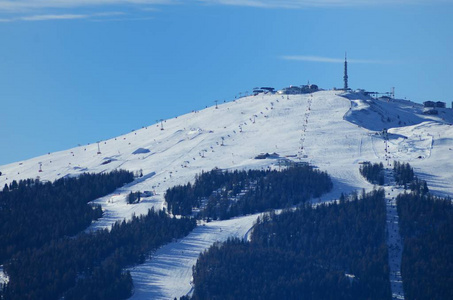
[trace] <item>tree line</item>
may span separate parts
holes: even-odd
[[[196,225],[196,220],[185,218],[170,218],[165,211],[155,212],[152,208],[147,214],[139,217],[135,216],[129,221],[116,222],[110,230],[106,229],[90,233],[82,233],[73,238],[65,238],[58,240],[53,240],[40,248],[28,249],[17,254],[3,266],[10,280],[4,291],[4,299],[58,299],[64,297],[64,299],[126,299],[132,295],[133,287],[132,279],[129,273],[124,271],[125,267],[144,262],[149,252],[175,239],[187,235]]]
[[[394,161],[394,168],[393,166],[395,180],[396,184],[400,185],[405,187],[414,180],[415,176],[413,168],[411,167],[409,163],[401,163],[397,161]]]
[[[224,243],[217,243],[208,250],[201,254],[193,270],[194,288],[192,299],[391,299],[387,248],[385,240],[385,226],[386,214],[384,190],[380,189],[367,194],[363,193],[360,197],[356,194],[346,197],[339,203],[328,205],[321,205],[316,208],[306,205],[295,210],[287,210],[278,215],[272,212],[259,219],[252,232],[251,242],[235,239],[231,239]]]
[[[400,224],[400,231],[403,241],[402,275],[405,295],[406,299],[453,299],[453,213],[452,198],[439,198],[416,190],[410,193],[400,194],[397,198],[397,206]]]
[[[143,262],[150,251],[174,239],[188,234],[196,225],[196,220],[169,218],[165,211],[157,212],[150,210],[146,216],[134,217],[129,221],[118,222],[109,230],[103,230],[93,233],[80,233],[95,220],[103,215],[100,205],[92,206],[89,202],[113,192],[117,188],[134,180],[134,175],[130,172],[120,170],[101,174],[83,174],[77,177],[59,179],[53,182],[43,182],[31,179],[15,181],[5,186],[0,195],[0,263],[4,265],[4,271],[10,280],[0,291],[0,299],[56,299],[64,297],[66,299],[124,299],[129,297],[133,290],[132,277],[123,268],[136,263]]]
[[[213,169],[213,170],[196,175],[194,184],[188,183],[185,185],[180,185],[167,189],[165,195],[165,199],[169,212],[176,215],[183,215],[187,216],[192,214],[192,209],[201,207],[201,200],[210,196],[215,191],[221,188],[229,193],[238,194],[241,190],[245,188],[247,183],[253,181],[257,180],[257,178],[263,177],[270,171],[258,170],[252,170],[244,171],[236,170],[232,171],[217,169]]]
[[[199,217],[210,220],[215,219],[222,220],[237,216],[264,211],[270,209],[283,208],[304,202],[313,197],[318,197],[332,189],[332,182],[327,173],[317,170],[310,166],[293,166],[280,171],[274,170],[222,171],[216,170],[202,174],[196,178],[195,183],[171,188],[167,190],[165,197],[169,210],[174,214],[191,215],[193,208],[200,208],[203,200],[207,203],[202,207]]]
[[[361,165],[359,169],[362,176],[366,178],[369,183],[380,185],[384,185],[384,167],[382,162],[380,163],[375,163],[371,164],[370,162],[366,162]]]
[[[112,192],[117,188],[134,180],[133,173],[121,170],[103,174],[83,174],[75,178],[62,178],[52,182],[42,182],[32,179],[22,180],[18,182],[14,181],[9,185],[5,185],[3,192],[0,192],[0,264],[13,255],[29,248],[37,248],[50,241],[66,236],[74,235],[87,227],[94,220],[102,216],[102,210],[100,206],[92,206],[87,203]]]
[[[414,171],[412,167],[409,163],[401,163],[397,161],[394,161],[394,169],[393,167],[395,182],[399,185],[404,186],[404,189],[408,189],[414,192],[424,195],[428,193],[429,189],[426,181],[420,179],[416,176]]]

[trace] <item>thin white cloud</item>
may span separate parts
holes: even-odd
[[[41,15],[27,16],[18,18],[18,20],[27,21],[38,21],[57,20],[62,20],[81,19],[90,17],[88,15],[78,14],[62,14],[60,15]]]
[[[268,8],[296,8],[319,7],[341,7],[364,6],[401,5],[447,3],[451,3],[451,0],[0,0],[0,12],[6,12],[14,13],[27,11],[51,9],[85,8],[96,6],[115,6],[122,5],[139,6],[179,4],[184,3],[195,3],[237,6],[246,6]]]
[[[120,18],[112,18],[94,19],[91,21],[96,22],[120,22],[129,21],[127,22],[134,21],[143,21],[152,20],[155,18],[153,17],[122,17]]]
[[[315,7],[345,7],[368,6],[397,5],[417,5],[424,4],[447,3],[451,3],[451,0],[197,0],[200,2],[207,4],[218,4],[234,6],[243,6],[267,8],[291,8],[295,9]]]
[[[165,4],[172,4],[181,3],[181,0],[0,0],[0,12],[13,13],[37,10],[53,9],[84,8],[97,6],[100,7],[105,6],[132,5],[139,6]]]
[[[150,16],[143,16],[138,12],[149,13],[159,11],[158,5],[173,5],[177,4],[196,5],[216,5],[243,6],[264,8],[300,9],[314,7],[343,7],[397,5],[415,5],[426,4],[432,5],[438,3],[451,3],[452,0],[0,0],[0,22],[31,21],[60,20],[90,19],[94,16],[93,12],[99,10],[107,10],[110,8],[136,8],[136,16],[133,17],[138,20],[147,20]]]
[[[281,59],[287,60],[298,61],[312,62],[333,63],[344,63],[344,58],[334,58],[317,56],[303,55],[295,55],[291,56],[281,56]],[[381,60],[358,59],[348,59],[348,63],[372,64],[390,64],[394,62]]]
[[[100,12],[102,13],[84,14],[49,14],[35,15],[25,16],[10,18],[4,18],[0,19],[0,22],[7,22],[28,21],[39,21],[62,20],[73,20],[78,19],[101,18],[109,17],[125,15],[125,13],[121,12]]]

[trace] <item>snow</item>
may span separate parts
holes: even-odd
[[[8,283],[9,279],[7,275],[3,272],[3,265],[0,265],[0,287],[1,289],[3,285]]]
[[[426,180],[432,192],[439,195],[453,195],[453,159],[453,109],[442,109],[437,117],[424,115],[422,106],[406,100],[374,100],[359,93],[344,94],[340,91],[321,91],[311,94],[283,96],[274,94],[252,96],[190,113],[167,120],[158,123],[99,143],[100,155],[97,143],[48,154],[28,160],[1,166],[0,187],[20,179],[39,177],[42,181],[77,175],[86,172],[106,172],[120,168],[136,172],[142,171],[144,176],[106,196],[93,201],[103,206],[104,216],[93,224],[88,230],[110,227],[115,221],[146,213],[151,206],[160,209],[165,208],[164,195],[166,189],[175,185],[193,182],[196,174],[218,167],[224,169],[258,169],[271,167],[278,168],[278,159],[253,159],[261,153],[276,153],[282,158],[305,161],[330,174],[334,184],[332,192],[317,199],[313,199],[313,203],[331,201],[339,198],[340,194],[363,189],[370,190],[374,186],[365,181],[359,173],[359,163],[364,161],[381,162],[390,167],[394,159],[410,163],[420,178]],[[221,222],[215,222],[198,227],[188,237],[159,249],[145,264],[134,268],[133,275],[136,293],[134,299],[148,299],[150,295],[167,299],[186,294],[190,291],[191,266],[195,263],[197,254],[207,248],[218,239],[223,240],[229,235],[241,237],[250,229],[256,216],[247,217]],[[152,195],[143,199],[139,204],[130,205],[126,203],[126,195],[132,191],[153,191]],[[381,132],[384,128],[388,129],[388,142]],[[43,165],[39,173],[39,163]]]
[[[401,268],[403,249],[403,242],[400,235],[399,222],[399,217],[397,211],[396,199],[397,195],[404,192],[404,190],[395,186],[394,174],[392,169],[385,169],[386,179],[385,177],[386,184],[385,191],[386,199],[385,197],[386,205],[386,241],[388,248],[388,261],[390,277],[390,283],[392,295],[392,299],[404,299],[403,280],[402,282]]]
[[[200,253],[211,246],[215,242],[222,242],[227,240],[230,236],[241,237],[245,237],[249,230],[253,225],[258,215],[251,215],[245,217],[222,221],[217,221],[206,223],[197,227],[186,237],[177,242],[171,243],[157,250],[145,264],[136,267],[130,270],[134,281],[135,291],[131,299],[172,299],[189,293],[192,288],[191,282],[192,272],[192,266],[195,264]]]

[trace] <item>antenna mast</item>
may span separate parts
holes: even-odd
[[[344,89],[345,91],[349,89],[348,87],[348,83],[347,66],[347,54],[345,51],[345,55],[344,70]]]

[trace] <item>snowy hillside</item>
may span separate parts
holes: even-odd
[[[91,230],[110,226],[114,222],[135,214],[146,213],[149,207],[164,208],[164,191],[172,186],[193,181],[197,173],[217,167],[224,169],[279,168],[279,158],[308,162],[331,175],[334,185],[334,191],[313,202],[335,200],[340,194],[373,187],[359,174],[359,163],[365,161],[391,163],[395,160],[410,162],[419,177],[427,181],[433,193],[453,196],[453,125],[453,109],[442,109],[437,116],[425,116],[421,105],[404,100],[373,100],[361,94],[352,93],[344,95],[339,91],[322,91],[312,94],[283,96],[279,95],[261,95],[248,97],[167,120],[160,124],[155,124],[116,138],[55,153],[51,153],[32,159],[1,166],[0,187],[15,180],[38,177],[42,180],[52,180],[66,176],[73,176],[85,172],[104,172],[119,168],[143,173],[143,177],[107,196],[95,201],[105,209],[104,217],[92,225]],[[152,259],[132,270],[135,287],[134,299],[167,299],[184,295],[190,291],[191,266],[195,264],[198,254],[217,240],[224,240],[231,235],[243,237],[253,224],[256,216],[247,217],[215,222],[199,227],[186,238],[163,247],[155,253]],[[139,204],[127,205],[125,199],[130,191],[151,191]],[[278,153],[266,159],[254,159],[260,153]],[[384,141],[383,128],[388,129],[388,143]]]

